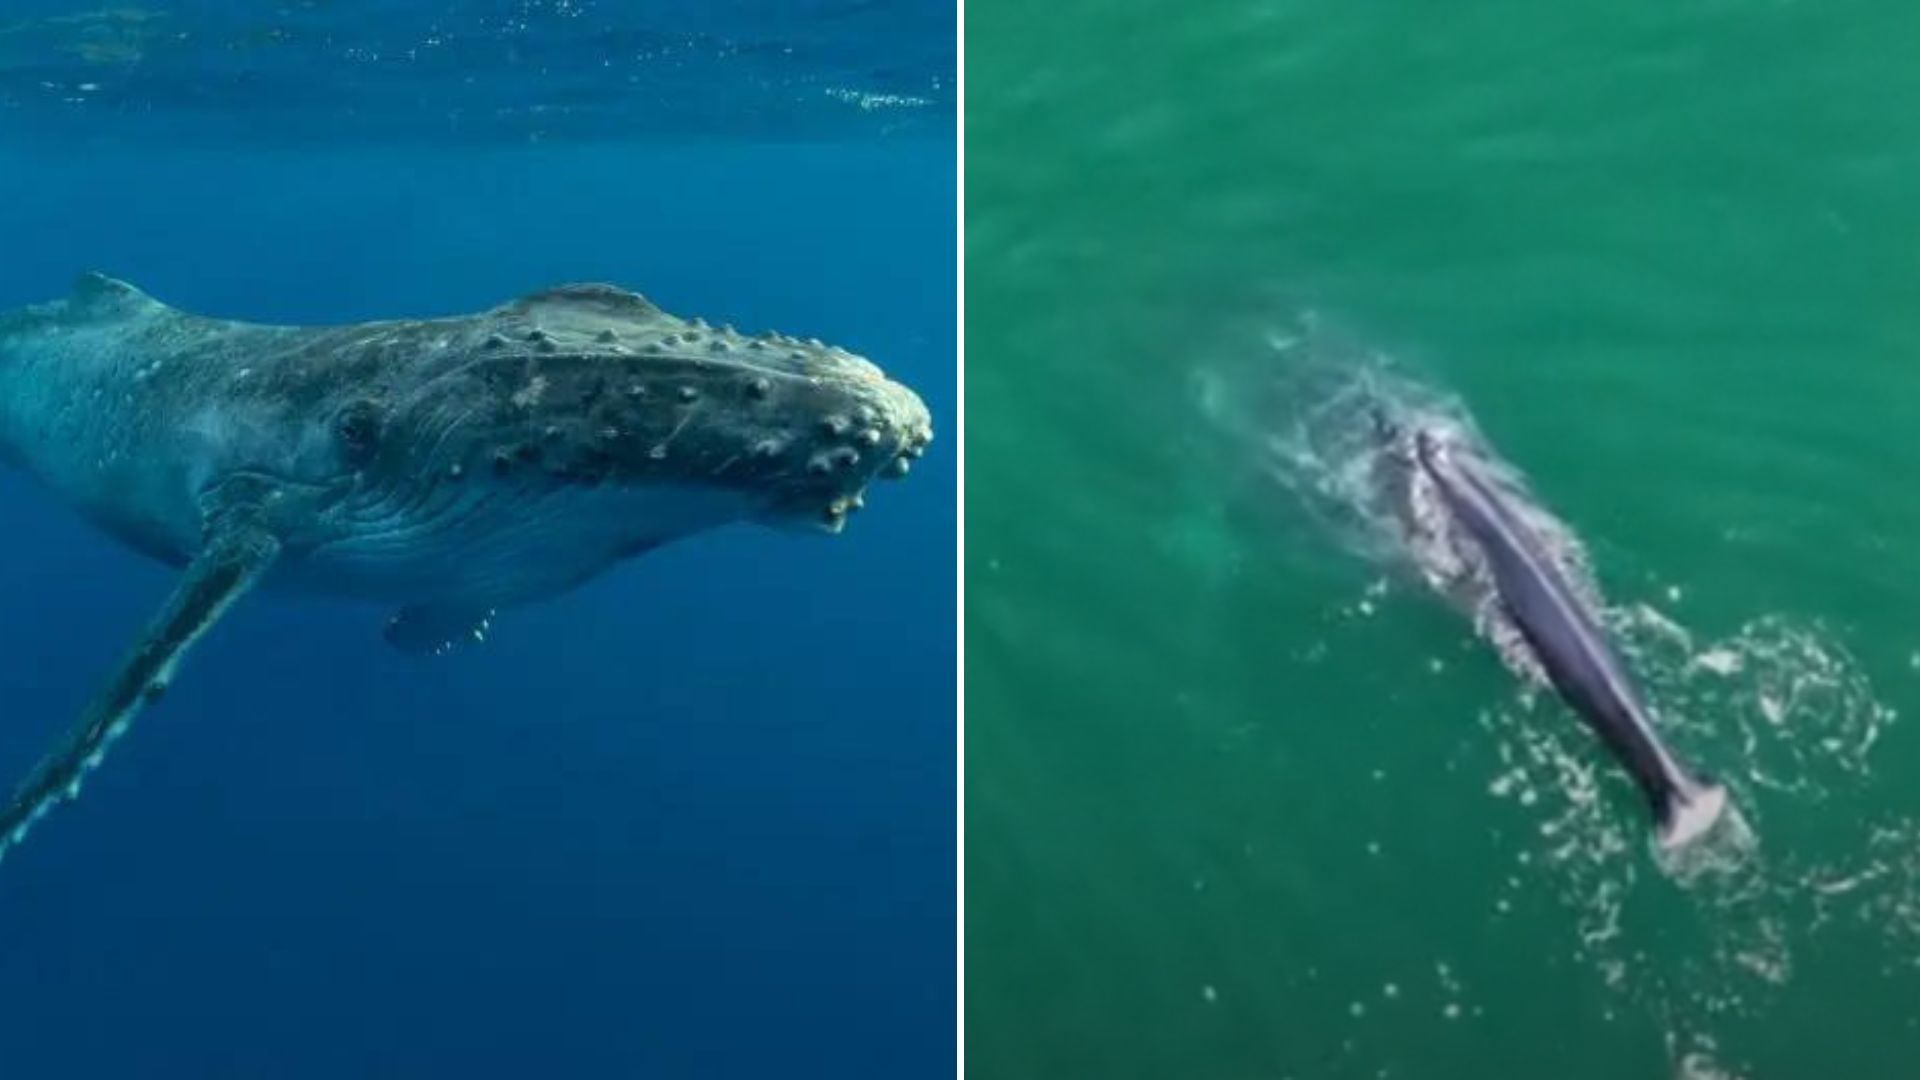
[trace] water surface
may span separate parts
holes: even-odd
[[[953,44],[922,38],[919,16],[737,3],[671,19],[651,4],[170,4],[143,15],[9,2],[0,31],[0,309],[60,296],[81,270],[102,269],[189,310],[260,321],[325,322],[472,312],[563,281],[610,281],[641,291],[674,314],[824,338],[870,356],[926,398],[939,437],[910,480],[871,492],[870,507],[837,539],[735,528],[662,549],[568,596],[498,618],[487,647],[423,665],[385,646],[380,609],[264,593],[247,598],[189,658],[166,701],[143,716],[72,805],[61,808],[0,866],[0,1072],[9,1077],[945,1076],[953,1058],[954,182],[951,106],[925,85]],[[16,473],[1,472],[0,784],[12,784],[73,717],[166,594],[170,573],[110,543]],[[640,31],[683,42],[692,20],[730,41],[791,42],[800,60],[754,60],[708,50],[689,68],[622,53]],[[819,92],[830,86],[927,97],[928,131],[889,128],[886,115]]]
[[[1890,3],[1622,5],[1141,3],[970,6],[969,143],[968,1057],[978,1073],[999,1077],[1899,1075],[1920,1046],[1911,1003],[1920,989],[1920,746],[1907,719],[1920,707],[1920,509],[1912,495],[1920,352],[1920,206],[1920,75],[1906,56],[1920,21]],[[1196,374],[1228,371],[1242,393],[1282,368],[1304,322],[1329,328],[1459,401],[1586,549],[1614,626],[1677,744],[1728,779],[1758,835],[1759,851],[1733,871],[1682,886],[1649,858],[1642,806],[1563,707],[1528,696],[1458,615],[1345,547],[1196,402]]]

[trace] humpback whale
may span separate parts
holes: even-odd
[[[181,571],[176,587],[71,731],[0,809],[0,855],[56,803],[76,796],[83,778],[142,708],[165,692],[183,655],[252,587],[280,588],[388,604],[387,641],[407,653],[434,654],[483,638],[495,611],[557,595],[657,546],[735,521],[839,533],[875,477],[904,477],[933,437],[922,400],[861,356],[813,339],[747,334],[669,315],[640,295],[608,284],[564,284],[467,316],[312,327],[258,325],[189,313],[104,275],[86,274],[66,298],[0,314],[0,459],[23,468],[110,536]]]
[[[1726,807],[1726,789],[1687,768],[1662,742],[1634,686],[1592,615],[1550,558],[1545,546],[1510,504],[1505,490],[1488,476],[1468,449],[1455,443],[1440,429],[1428,427],[1413,432],[1413,462],[1430,482],[1444,506],[1480,550],[1500,603],[1558,694],[1583,719],[1627,770],[1651,806],[1659,845],[1668,850],[1680,848],[1711,830]]]

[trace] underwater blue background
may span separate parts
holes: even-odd
[[[948,1073],[954,1054],[955,347],[954,154],[951,134],[802,130],[793,138],[619,138],[617,122],[582,139],[282,138],[258,123],[172,140],[77,114],[68,125],[0,112],[0,309],[60,296],[81,270],[102,269],[188,310],[260,321],[322,322],[474,312],[547,284],[601,279],[637,289],[672,313],[826,339],[868,355],[927,399],[938,438],[909,480],[878,486],[842,537],[795,536],[741,526],[661,549],[561,599],[501,615],[486,646],[425,664],[387,648],[378,609],[264,593],[247,598],[191,656],[168,699],[142,716],[75,803],[61,807],[0,865],[0,1077],[912,1076]],[[77,712],[168,590],[171,572],[115,546],[18,473],[0,474],[0,784],[21,775]]]

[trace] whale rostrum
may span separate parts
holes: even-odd
[[[1725,787],[1688,769],[1664,743],[1627,671],[1616,656],[1597,620],[1547,555],[1543,543],[1512,506],[1499,484],[1487,478],[1467,447],[1456,445],[1443,430],[1425,428],[1414,433],[1414,458],[1443,501],[1482,552],[1501,605],[1522,636],[1552,686],[1622,764],[1649,803],[1661,848],[1681,848],[1710,832],[1728,806]]]

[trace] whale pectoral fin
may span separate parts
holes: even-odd
[[[485,641],[495,611],[489,608],[454,604],[404,606],[389,619],[383,632],[386,641],[400,651],[417,656],[443,656],[459,647]]]
[[[31,825],[59,802],[76,796],[84,775],[98,764],[108,744],[123,733],[142,707],[164,693],[183,654],[255,583],[279,553],[279,543],[273,536],[252,526],[238,526],[210,535],[205,550],[191,563],[161,612],[148,626],[134,648],[55,753],[43,760],[0,812],[0,855],[22,839]]]

